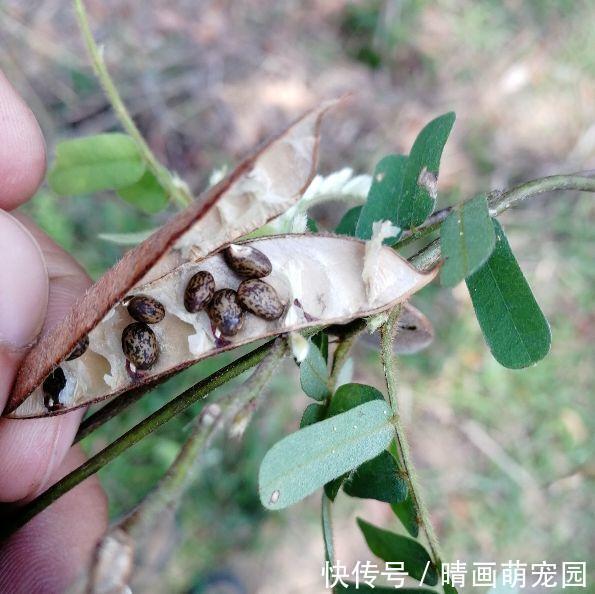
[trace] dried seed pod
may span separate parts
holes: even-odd
[[[161,321],[165,315],[165,309],[162,303],[151,297],[144,295],[137,295],[127,301],[127,309],[130,316],[137,321],[149,324],[155,324]]]
[[[215,282],[211,273],[207,271],[200,271],[191,277],[186,287],[184,294],[184,305],[187,311],[191,313],[195,313],[203,309],[209,302],[212,298],[215,292]]]
[[[224,336],[233,336],[238,333],[242,327],[244,319],[244,312],[238,301],[237,293],[231,289],[223,289],[216,292],[208,306],[208,315],[217,330]]]
[[[259,250],[251,246],[230,244],[223,252],[226,263],[239,276],[251,278],[261,278],[271,273],[272,269],[271,263],[267,256]]]
[[[66,378],[64,372],[61,367],[56,367],[44,381],[42,385],[42,388],[44,396],[44,404],[47,410],[51,412],[62,409],[64,406],[60,401],[59,397],[66,384]]]
[[[151,368],[157,360],[159,355],[159,349],[157,339],[154,333],[147,324],[140,322],[135,322],[125,327],[122,333],[122,349],[126,358],[136,369],[145,370]]]
[[[331,100],[310,111],[269,142],[261,145],[217,184],[209,189],[147,239],[125,254],[121,260],[89,289],[60,323],[44,330],[36,344],[24,357],[3,414],[18,418],[50,415],[43,405],[42,382],[61,361],[68,383],[60,398],[67,403],[64,412],[124,391],[129,387],[152,383],[164,374],[187,366],[196,358],[205,358],[207,352],[232,348],[231,340],[217,348],[205,316],[187,312],[182,302],[185,284],[199,261],[253,231],[284,212],[297,202],[315,174],[321,118],[337,102]],[[122,330],[130,321],[122,300],[129,294],[147,294],[159,300],[166,308],[167,314],[158,327],[158,336],[167,334],[167,348],[163,348],[151,372],[131,377],[122,362],[121,339]],[[237,276],[225,264],[223,256],[217,253],[216,260],[222,267],[215,270],[207,266],[220,286],[237,286]],[[74,361],[66,361],[74,343],[87,333],[90,337],[90,346],[84,356]],[[237,341],[246,341],[245,332],[240,332]],[[230,276],[230,282],[220,282],[218,277]],[[195,333],[186,331],[194,325]],[[161,291],[163,281],[168,287]]]
[[[76,359],[83,355],[86,351],[89,345],[89,339],[88,335],[84,335],[77,343],[73,349],[70,354],[66,359],[67,361],[71,361]]]
[[[238,301],[243,308],[260,317],[266,320],[275,320],[281,317],[284,311],[285,307],[274,288],[269,284],[259,279],[249,279],[243,281],[239,286],[237,292]]]

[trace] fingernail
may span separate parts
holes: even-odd
[[[11,349],[21,349],[33,343],[42,326],[46,312],[48,300],[48,275],[43,255],[36,241],[25,227],[8,213],[0,209],[0,346]]]

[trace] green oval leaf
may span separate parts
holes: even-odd
[[[304,412],[301,422],[300,427],[305,426],[344,412],[362,404],[374,400],[384,400],[383,395],[376,389],[370,386],[359,384],[345,384],[338,388],[332,398],[331,404],[328,408],[320,405],[314,404],[309,405]],[[324,491],[329,500],[334,501],[344,481],[350,473],[346,473],[329,482],[324,485]]]
[[[98,135],[63,141],[57,145],[55,162],[48,175],[49,186],[57,193],[63,195],[75,195],[91,193],[102,190],[123,188],[132,185],[140,179],[146,168],[135,142],[130,136],[120,133],[106,133]]]
[[[142,177],[133,185],[117,190],[118,195],[127,202],[147,213],[154,214],[164,209],[168,203],[168,196],[154,175],[149,171],[145,171]]]
[[[344,413],[299,430],[276,443],[267,453],[262,462],[259,473],[259,490],[261,502],[267,509],[282,509],[299,501],[326,483],[355,468],[367,460],[373,458],[388,446],[394,433],[391,423],[391,411],[385,401],[368,402]]]
[[[415,538],[417,538],[419,534],[419,525],[418,518],[412,498],[410,493],[408,492],[407,497],[404,501],[391,504],[391,508],[409,534]]]
[[[441,252],[445,262],[440,271],[442,285],[451,287],[456,285],[481,267],[487,260],[494,249],[496,240],[494,229],[491,220],[485,195],[480,195],[464,203],[453,210],[442,224],[440,236]]]
[[[361,211],[356,228],[356,237],[369,240],[372,236],[372,226],[375,221],[389,220],[398,226],[396,219],[397,212],[402,190],[404,173],[407,161],[407,157],[403,155],[392,154],[385,157],[378,162],[373,175],[372,182],[366,201]],[[397,237],[384,239],[386,244],[394,243]]]
[[[435,586],[438,582],[438,573],[427,552],[423,546],[415,540],[377,527],[358,517],[357,522],[372,553],[384,561],[397,562],[403,562],[405,571],[412,577],[426,585]]]
[[[341,220],[337,226],[335,230],[336,234],[343,235],[352,236],[356,236],[356,229],[359,217],[362,210],[364,206],[356,206],[348,210],[343,216]]]
[[[389,503],[395,503],[402,502],[406,499],[408,491],[407,483],[400,474],[400,470],[395,459],[388,451],[384,451],[375,458],[364,463],[351,473],[343,485],[344,492],[352,497],[374,499]]]
[[[496,237],[496,247],[487,262],[466,280],[477,318],[486,341],[495,359],[505,367],[515,369],[526,367],[539,361],[548,353],[551,345],[551,332],[547,320],[539,307],[527,282],[513,254],[503,230],[498,221],[493,220]]]
[[[403,176],[403,187],[395,218],[396,225],[403,229],[413,227],[421,224],[433,210],[437,195],[437,183],[441,156],[456,117],[452,111],[433,120],[425,126],[416,138],[408,158]]]
[[[313,342],[310,342],[307,356],[300,365],[300,381],[302,389],[308,396],[316,400],[321,401],[330,396],[330,391],[328,387],[328,370],[327,363],[320,350]]]
[[[367,385],[354,383],[349,383],[341,386],[337,389],[331,400],[327,416],[330,417],[344,412],[362,404],[368,402],[375,400],[384,400],[382,393],[375,388]]]

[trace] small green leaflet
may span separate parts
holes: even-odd
[[[142,177],[133,185],[117,190],[118,195],[127,202],[149,214],[154,214],[164,209],[168,203],[168,196],[154,175],[149,171],[145,171]]]
[[[384,586],[378,586],[375,584],[371,586],[365,583],[344,582],[338,586],[338,591],[353,594],[436,594],[436,592],[432,590],[424,588],[399,588]]]
[[[375,458],[364,463],[355,470],[344,483],[343,489],[346,494],[352,497],[375,499],[383,502],[392,503],[402,502],[406,499],[408,491],[407,483],[400,475],[400,470],[392,454],[387,451],[383,451]]]
[[[440,271],[441,283],[445,286],[451,287],[456,285],[478,269],[487,261],[495,246],[495,234],[489,213],[485,195],[480,195],[455,208],[441,225],[440,241],[442,257],[446,260]]]
[[[334,231],[339,235],[356,236],[356,228],[363,206],[355,206],[347,211],[343,216],[341,220]]]
[[[458,594],[458,592],[449,582],[443,584],[443,586],[444,594]],[[487,594],[491,594],[491,590],[490,592]]]
[[[57,145],[55,162],[48,175],[48,182],[53,191],[61,195],[76,195],[92,193],[103,190],[124,188],[137,182],[145,171],[145,164],[134,141],[130,136],[120,133],[107,133],[98,135],[63,141]]]
[[[391,508],[409,534],[415,538],[417,538],[419,531],[419,525],[416,510],[410,493],[408,493],[406,499],[401,502],[391,504]]]
[[[433,210],[437,195],[437,184],[441,155],[455,120],[455,115],[452,111],[435,119],[426,125],[416,138],[408,158],[403,176],[403,186],[395,217],[395,224],[402,229],[414,227],[421,224]]]
[[[300,423],[300,428],[308,426],[323,420],[326,418],[326,413],[327,409],[326,406],[313,403],[308,405],[304,411]]]
[[[357,522],[372,553],[384,561],[397,562],[403,562],[405,571],[412,577],[426,585],[435,586],[438,582],[438,573],[424,547],[417,540],[381,529],[358,517]]]
[[[328,372],[326,360],[322,355],[320,349],[311,341],[309,345],[308,355],[300,365],[300,381],[302,389],[307,395],[316,400],[321,401],[330,396],[330,391],[328,387]]]
[[[391,154],[380,160],[375,169],[366,202],[361,211],[356,229],[356,236],[361,239],[370,239],[372,235],[372,224],[377,221],[388,220],[396,224],[396,215],[403,185],[403,179],[407,157],[403,155]],[[394,243],[397,238],[386,238],[385,243],[390,244]]]
[[[394,434],[391,422],[391,411],[385,401],[373,400],[344,413],[306,427],[284,438],[273,446],[264,457],[259,472],[259,490],[261,502],[266,508],[275,510],[287,507],[301,500],[326,483],[357,467],[364,462],[376,456],[388,446]]]
[[[542,359],[549,351],[551,344],[551,332],[548,322],[540,309],[526,280],[511,250],[503,230],[498,221],[492,220],[496,235],[496,246],[492,254],[485,264],[466,280],[477,318],[487,343],[495,359],[505,367],[515,369],[526,367]]]
[[[341,385],[336,391],[332,398],[329,408],[327,417],[331,417],[344,412],[362,404],[368,402],[375,400],[384,400],[382,393],[372,386],[354,383]]]

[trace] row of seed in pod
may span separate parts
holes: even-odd
[[[272,264],[265,254],[250,246],[231,245],[223,251],[225,262],[238,276],[245,278],[240,284],[237,291],[227,288],[216,290],[214,278],[208,271],[199,271],[190,278],[184,291],[184,307],[192,314],[205,309],[215,329],[215,337],[235,335],[242,329],[245,312],[250,312],[266,320],[275,320],[282,316],[285,307],[273,287],[261,279],[271,273]],[[122,333],[122,349],[132,371],[150,369],[156,362],[159,356],[159,348],[156,336],[150,326],[161,322],[165,316],[165,307],[155,298],[143,294],[126,298],[123,302],[129,314],[135,321],[125,327]],[[67,383],[62,367],[57,367],[43,383],[44,401],[46,408],[52,412],[63,407],[59,400],[59,394]],[[90,340],[85,336],[75,347],[66,360],[72,360],[81,356],[87,349]]]

